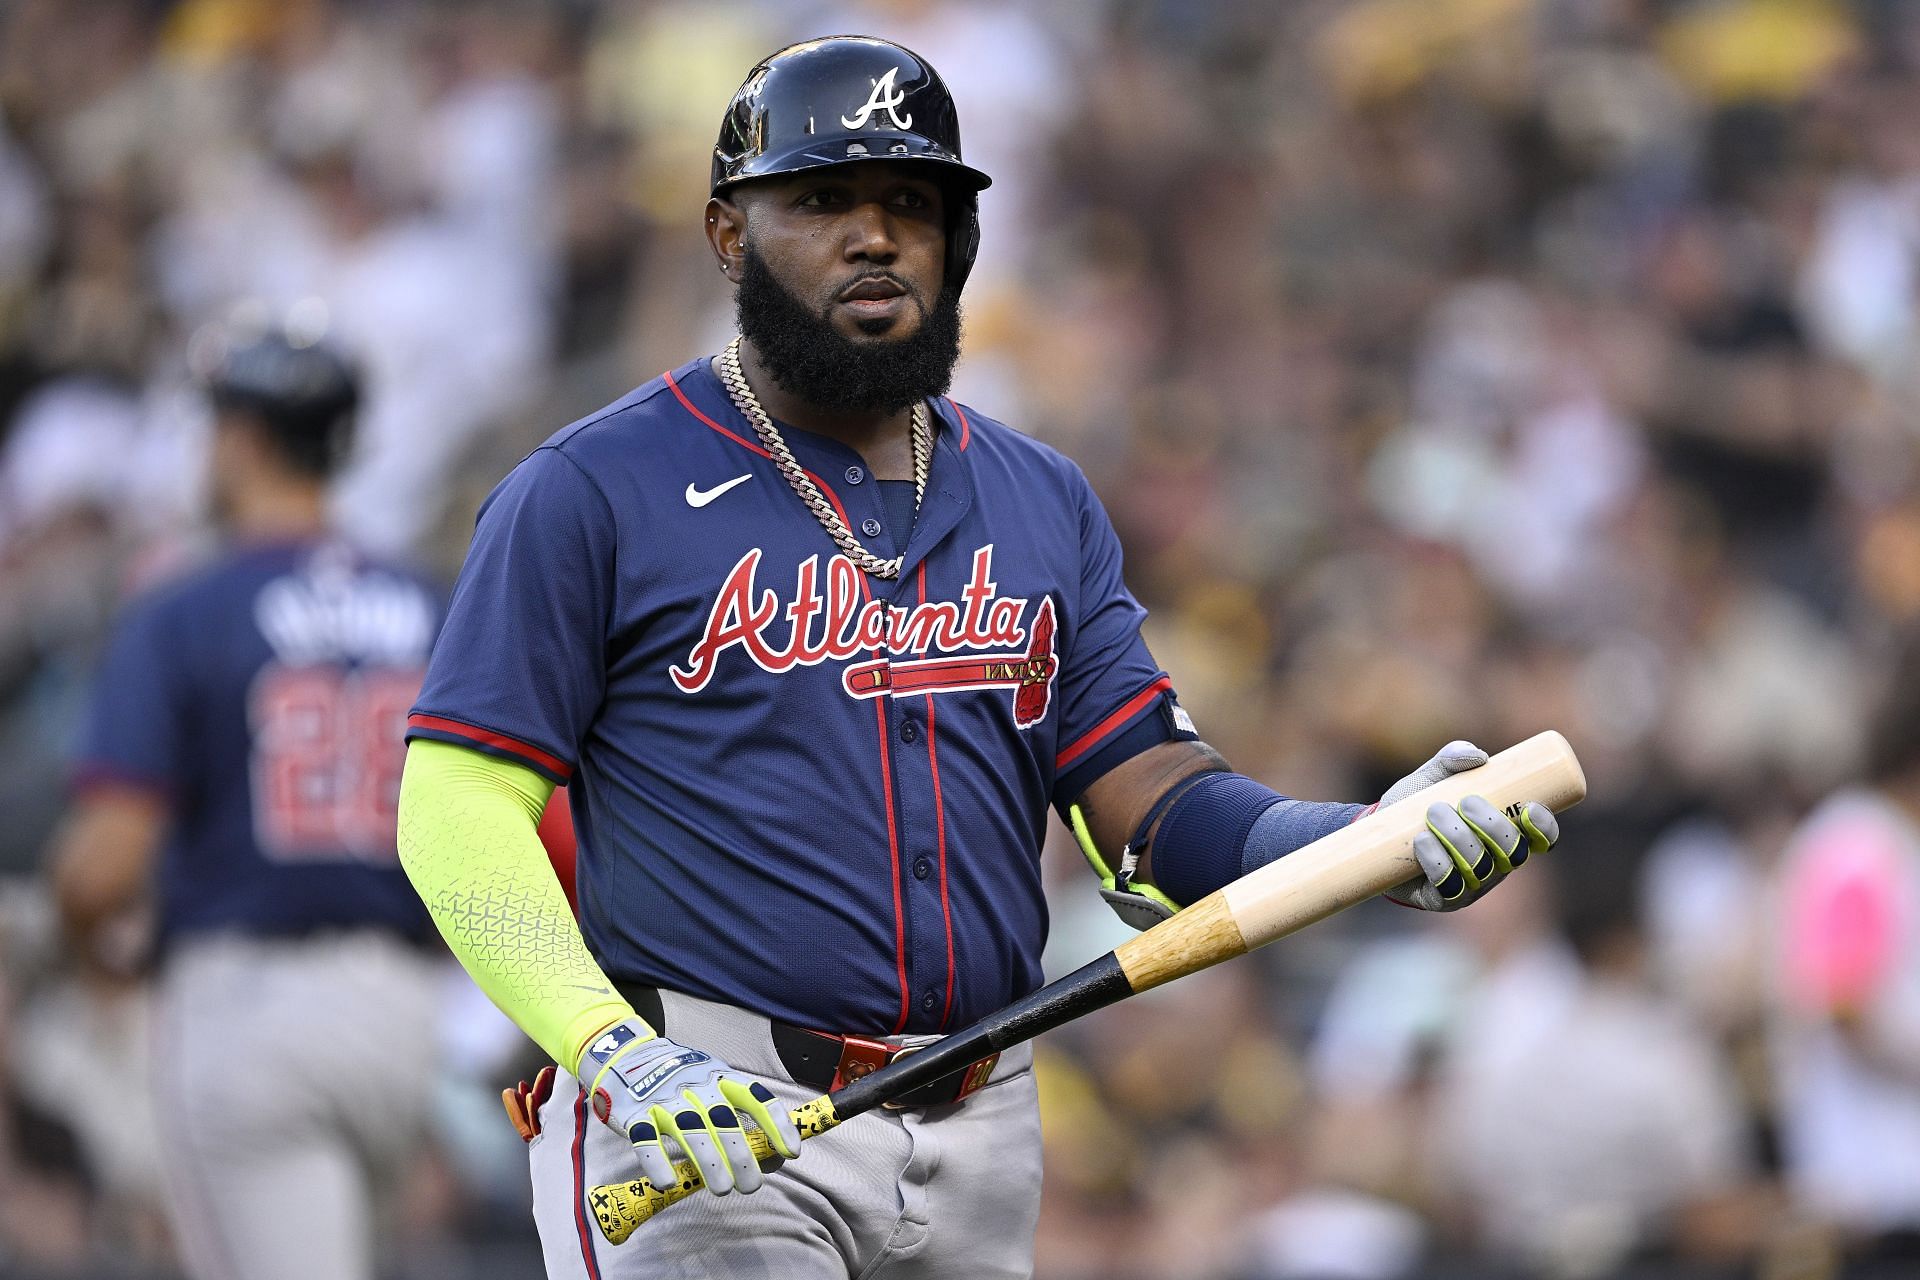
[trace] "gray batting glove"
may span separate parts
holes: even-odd
[[[1449,912],[1475,902],[1533,854],[1545,852],[1558,841],[1557,819],[1545,805],[1531,801],[1515,804],[1505,814],[1479,795],[1463,797],[1456,806],[1437,801],[1426,810],[1427,830],[1415,838],[1413,849],[1424,874],[1387,891],[1388,899],[1420,910]],[[1421,792],[1447,777],[1483,765],[1489,756],[1472,743],[1457,740],[1446,745],[1430,760],[1389,788],[1379,803],[1383,807]]]
[[[582,1054],[576,1076],[589,1082],[596,1116],[632,1141],[644,1176],[657,1188],[669,1188],[680,1182],[663,1142],[670,1138],[696,1162],[706,1187],[716,1194],[756,1191],[765,1180],[740,1123],[742,1112],[758,1126],[782,1157],[797,1158],[801,1141],[797,1129],[764,1082],[745,1079],[722,1060],[656,1035],[645,1021],[635,1017],[616,1024],[597,1036]]]

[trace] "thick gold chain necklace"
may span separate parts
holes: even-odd
[[[718,374],[736,408],[752,427],[785,479],[840,549],[863,571],[884,579],[897,579],[905,557],[882,559],[870,553],[854,536],[838,512],[800,465],[780,432],[758,401],[742,373],[739,356],[741,338],[737,335],[722,352],[718,361]],[[929,474],[933,437],[924,400],[912,406],[911,429],[916,515],[922,501]]]

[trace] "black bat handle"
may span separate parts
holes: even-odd
[[[870,1110],[960,1070],[981,1059],[1031,1039],[1051,1029],[1131,995],[1133,991],[1115,955],[1110,952],[970,1026],[848,1084],[832,1095],[834,1113],[843,1120]]]

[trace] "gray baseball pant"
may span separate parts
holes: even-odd
[[[373,1280],[376,1210],[425,1135],[434,1078],[434,1042],[447,963],[384,933],[368,930],[283,940],[227,934],[184,942],[170,956],[160,980],[154,1020],[153,1085],[165,1160],[170,1217],[187,1270],[199,1280]]]
[[[540,1113],[541,1130],[530,1151],[535,1216],[550,1280],[1023,1280],[1032,1274],[1041,1180],[1039,1113],[1029,1045],[1005,1052],[986,1086],[954,1105],[917,1110],[868,1112],[811,1141],[751,1195],[698,1193],[642,1225],[624,1245],[611,1246],[601,1235],[583,1197],[595,1185],[642,1176],[629,1143],[594,1117],[578,1081],[562,1071]],[[662,991],[669,1038],[713,1054],[745,1074],[763,1078],[789,1110],[819,1093],[790,1079],[775,1053],[767,1020],[745,1011]]]

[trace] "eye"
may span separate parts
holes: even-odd
[[[940,205],[938,193],[923,187],[902,187],[892,199],[895,207],[919,213],[930,213],[938,209]]]
[[[816,189],[801,196],[796,202],[797,207],[822,208],[830,207],[841,202],[840,192],[830,189]]]

